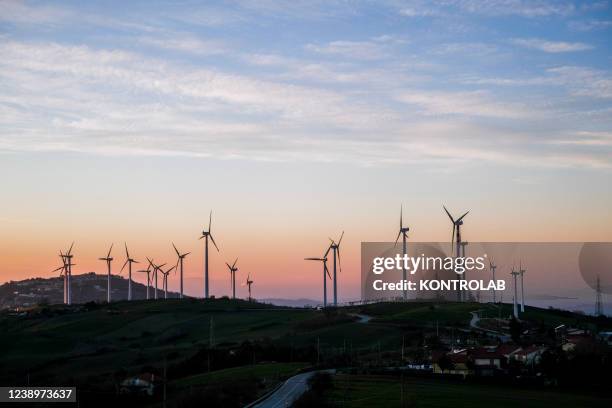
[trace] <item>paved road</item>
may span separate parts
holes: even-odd
[[[372,318],[371,316],[363,314],[354,314],[352,315],[358,318],[357,322],[360,323],[369,323],[369,322]]]
[[[310,372],[299,374],[290,378],[277,390],[264,400],[252,406],[254,408],[281,408],[290,407],[293,402],[308,390],[308,379],[314,375],[317,371]],[[334,370],[325,370],[333,374]]]

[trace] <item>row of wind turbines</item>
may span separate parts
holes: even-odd
[[[337,268],[341,273],[340,256],[340,245],[344,234],[344,230],[337,242],[331,238],[329,238],[330,243],[322,257],[311,257],[305,258],[305,260],[322,262],[323,266],[323,306],[327,307],[327,278],[333,281],[333,306],[337,306]],[[469,210],[456,219],[451,214],[445,206],[442,207],[453,225],[451,241],[451,254],[457,257],[465,257],[468,242],[462,240],[461,229],[464,223],[463,219],[468,215]],[[514,279],[513,315],[518,318],[517,276],[521,276],[521,303],[520,308],[521,312],[525,312],[524,301],[524,275],[526,271],[521,265],[518,270],[512,269],[511,275]],[[402,255],[407,255],[407,247],[408,235],[410,228],[404,224],[403,217],[403,205],[400,209],[399,231],[395,240],[395,246],[402,237]],[[329,251],[333,251],[333,276],[331,275],[327,266]],[[458,301],[463,302],[470,300],[469,293],[458,291],[457,295]],[[492,260],[489,260],[489,267],[492,274],[492,281],[496,278],[495,274],[497,267]],[[402,269],[402,279],[407,281],[407,272],[405,268]],[[408,293],[404,288],[403,295],[403,299],[408,301]],[[497,302],[495,291],[493,289],[493,303]],[[466,280],[466,273],[462,273],[461,279]]]
[[[322,257],[308,257],[304,260],[322,262],[323,268],[323,306],[328,307],[328,298],[327,279],[331,279],[333,286],[333,307],[338,305],[338,293],[337,276],[342,270],[340,252],[340,248],[344,234],[344,230],[337,241],[329,237],[329,243]],[[184,260],[191,252],[181,253],[176,246],[172,243],[173,248],[177,256],[176,264],[168,269],[164,269],[167,263],[159,264],[147,257],[148,268],[135,271],[147,274],[147,287],[146,298],[150,300],[150,288],[154,288],[154,299],[158,299],[158,273],[162,273],[164,298],[167,298],[168,280],[170,272],[179,270],[180,274],[180,288],[179,297],[183,299],[183,276]],[[468,242],[462,240],[461,229],[469,210],[456,219],[451,214],[445,206],[442,207],[452,223],[451,252],[454,257],[465,257]],[[73,245],[64,254],[61,250],[59,254],[63,264],[52,272],[61,271],[60,276],[64,275],[64,303],[72,304],[71,288],[72,266],[74,266],[72,253]],[[209,240],[213,244],[216,250],[220,252],[212,234],[212,211],[210,212],[208,230],[203,230],[199,239],[204,239],[204,298],[209,298]],[[520,276],[521,290],[521,301],[520,310],[524,313],[524,275],[526,271],[521,264],[517,271],[513,266],[511,274],[514,283],[513,312],[514,316],[518,319],[518,308],[517,277]],[[403,205],[400,209],[399,229],[395,242],[396,246],[401,236],[402,240],[402,254],[407,256],[409,227],[403,224]],[[132,300],[132,265],[139,262],[130,256],[127,244],[125,244],[126,259],[120,271],[121,274],[127,265],[128,269],[128,300]],[[111,255],[113,245],[111,244],[107,255],[98,259],[107,263],[107,302],[111,303],[111,264],[114,259]],[[236,258],[232,264],[225,262],[229,271],[232,298],[236,298],[236,274],[238,270]],[[470,301],[469,293],[457,292],[458,301]],[[249,274],[246,280],[250,301],[253,282]],[[332,252],[333,276],[329,270],[327,264],[329,252]],[[493,281],[497,267],[491,259],[489,265]],[[403,268],[402,279],[407,280],[407,271]],[[404,289],[403,294],[403,300],[408,300],[408,293]],[[496,303],[496,294],[493,290],[493,302]],[[465,272],[460,279],[467,279]]]
[[[172,243],[177,258],[174,266],[164,269],[167,264],[155,263],[152,258],[147,257],[148,267],[134,272],[147,273],[146,297],[148,301],[151,297],[150,290],[154,287],[153,296],[156,301],[159,297],[158,274],[161,273],[163,278],[162,289],[166,300],[168,295],[168,277],[172,271],[180,271],[179,299],[184,297],[184,287],[183,282],[184,260],[191,252],[181,253],[176,246]],[[72,261],[74,256],[72,252],[74,245],[74,241],[66,252],[58,252],[63,264],[51,272],[60,272],[60,276],[64,276],[64,304],[72,305],[72,267],[76,265]],[[204,230],[199,239],[205,239],[204,270],[204,297],[209,298],[209,239],[219,253],[218,247],[211,232],[212,220],[212,210],[209,217],[208,230]],[[128,275],[128,291],[127,300],[132,301],[132,264],[141,263],[131,256],[125,242],[125,249],[126,259],[119,273],[123,273],[127,265]],[[113,243],[105,256],[97,259],[106,263],[107,269],[107,303],[112,302],[111,278],[112,274],[112,255]],[[226,263],[230,273],[232,298],[236,298],[236,274],[237,270],[237,257],[233,264]],[[254,282],[249,273],[245,282],[248,289],[248,300],[252,299],[252,286]]]

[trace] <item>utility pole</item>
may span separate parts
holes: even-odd
[[[164,357],[164,361],[163,378],[163,408],[166,408],[167,398],[167,361],[166,357]]]

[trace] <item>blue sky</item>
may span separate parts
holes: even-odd
[[[171,253],[166,233],[178,237],[196,236],[211,207],[217,212],[220,239],[229,259],[240,253],[245,270],[278,272],[296,268],[310,276],[300,259],[322,249],[328,237],[346,229],[348,275],[355,279],[349,293],[357,293],[359,241],[394,239],[400,202],[417,240],[444,240],[450,235],[441,203],[457,211],[472,209],[463,234],[470,240],[612,240],[612,75],[611,64],[612,3],[605,1],[584,2],[499,0],[479,1],[263,1],[218,2],[44,2],[0,1],[0,178],[4,191],[0,249],[15,259],[4,273],[22,277],[40,271],[40,265],[53,262],[58,247],[78,237],[83,251],[92,254],[112,240],[146,241],[151,247]],[[257,261],[280,252],[271,247],[246,248],[241,238],[255,231],[262,235],[260,245],[296,238],[285,250],[286,258],[273,267]],[[319,294],[317,275],[303,281],[304,295]],[[200,244],[183,238],[188,249]],[[38,239],[31,252],[23,246]],[[195,280],[198,264],[189,267]],[[82,268],[98,267],[94,260]]]

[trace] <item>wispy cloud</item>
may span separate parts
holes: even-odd
[[[396,97],[399,101],[419,107],[425,113],[429,115],[463,115],[479,117],[510,118],[525,118],[530,117],[536,114],[535,109],[516,104],[500,102],[491,97],[488,93],[483,91],[461,92],[437,92],[414,90],[403,92]]]
[[[392,46],[407,42],[390,36],[379,36],[366,41],[350,41],[342,40],[334,41],[324,44],[306,44],[305,49],[312,52],[321,54],[342,56],[342,57],[368,60],[372,60],[386,58],[391,55]]]
[[[612,20],[599,20],[592,19],[588,20],[581,20],[571,21],[568,23],[568,27],[573,30],[580,31],[585,31],[602,30],[612,28]]]
[[[538,50],[549,53],[561,53],[583,51],[590,50],[594,48],[593,46],[580,42],[549,41],[547,40],[535,38],[516,38],[510,41],[516,45],[530,49]]]

